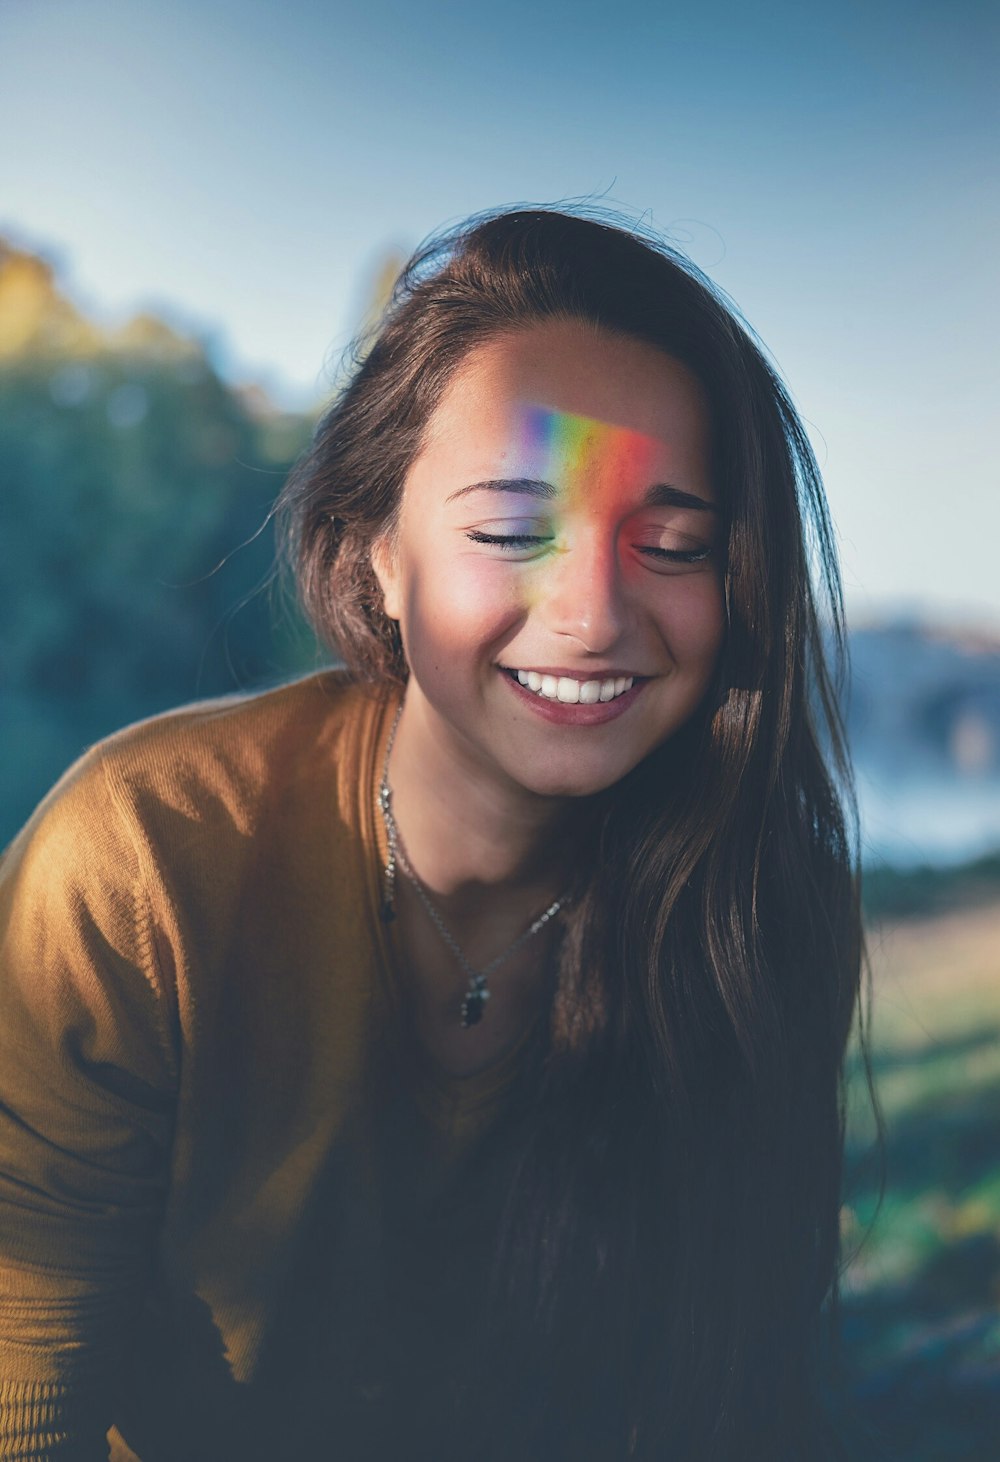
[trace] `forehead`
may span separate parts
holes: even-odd
[[[653,471],[659,454],[657,439],[645,433],[612,425],[605,421],[557,410],[528,401],[516,403],[511,415],[511,439],[516,462],[525,474],[535,474],[543,478],[560,474],[578,476],[597,464],[634,477],[640,477]]]
[[[453,375],[427,425],[423,445],[430,450],[474,448],[477,443],[495,448],[555,451],[632,452],[642,456],[641,443],[704,452],[708,437],[708,412],[700,382],[682,363],[651,345],[575,320],[552,320],[500,335],[472,348]]]

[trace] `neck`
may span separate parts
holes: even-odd
[[[433,896],[457,914],[474,915],[477,909],[498,898],[551,900],[562,895],[573,871],[573,851],[590,809],[577,799],[547,798],[532,793],[488,769],[410,686],[405,697],[391,753],[388,776],[394,813],[408,861]]]

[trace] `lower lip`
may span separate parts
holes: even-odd
[[[568,703],[549,699],[521,685],[519,681],[502,670],[497,671],[515,695],[543,719],[555,724],[578,726],[588,726],[602,724],[617,718],[632,705],[647,683],[646,679],[636,680],[630,689],[611,701],[588,704]]]

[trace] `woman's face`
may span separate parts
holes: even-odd
[[[695,712],[712,678],[724,634],[723,535],[710,473],[708,412],[699,382],[683,365],[650,345],[562,319],[524,328],[475,347],[447,386],[405,481],[396,548],[379,544],[373,559],[390,617],[398,619],[411,676],[406,700],[418,702],[422,721],[464,763],[499,780],[542,796],[586,796],[610,787],[671,736]]]

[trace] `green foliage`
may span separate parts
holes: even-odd
[[[994,900],[1000,895],[1000,854],[994,853],[954,867],[937,867],[922,865],[912,869],[899,869],[886,864],[865,868],[863,880],[863,901],[866,914],[871,919],[916,917],[958,909]]]
[[[1000,1423],[1000,1180],[996,1140],[1000,1131],[1000,985],[1000,905],[939,919],[883,926],[871,932],[876,968],[873,1070],[886,1122],[885,1187],[882,1199],[870,1110],[856,1049],[848,1063],[848,1135],[842,1217],[844,1244],[844,1333],[853,1391],[876,1445],[862,1455],[902,1462],[985,1462],[996,1457]]]
[[[291,461],[308,441],[310,423],[304,418],[253,414],[195,352],[172,360],[107,351],[82,360],[24,354],[0,368],[0,734],[17,777],[7,780],[0,804],[0,845],[8,839],[59,773],[92,741],[123,725],[179,703],[278,681],[315,665],[318,651],[294,610],[267,587],[274,554],[269,511]]]

